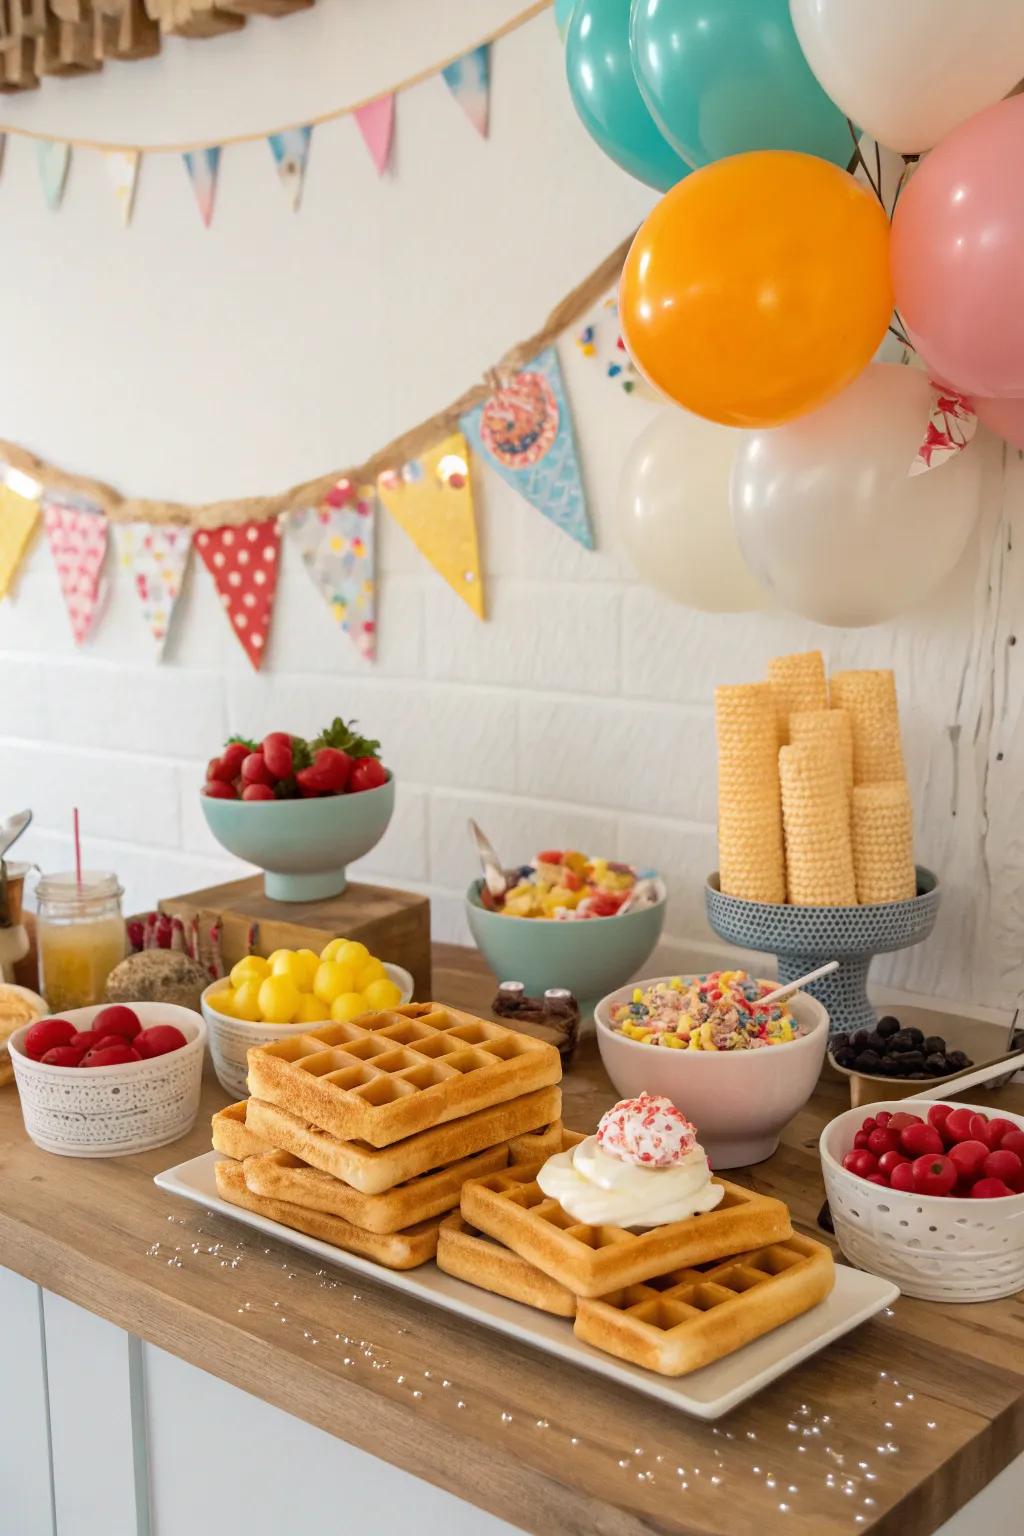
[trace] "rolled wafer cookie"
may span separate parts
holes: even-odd
[[[853,789],[851,835],[857,898],[861,905],[886,903],[913,899],[916,894],[916,875],[913,852],[912,807],[907,783],[903,779],[890,782],[860,785]]]
[[[785,902],[785,874],[779,782],[777,725],[773,696],[768,683],[721,686],[715,690],[715,704],[718,768],[718,825],[720,889],[725,894],[756,902],[777,903]]]
[[[846,711],[838,708],[830,708],[805,711],[794,711],[789,718],[791,744],[820,744],[838,757],[842,771],[844,783],[848,796],[853,786],[853,747],[850,717]]]
[[[857,903],[852,854],[848,802],[838,758],[823,745],[802,743],[783,747],[778,753],[785,837],[788,901],[795,906],[849,906]]]
[[[820,651],[790,654],[770,659],[767,666],[768,679],[775,705],[780,746],[791,741],[790,716],[797,711],[807,712],[827,709],[829,701],[823,657]]]
[[[854,784],[890,782],[905,778],[906,774],[900,738],[898,708],[894,675],[889,668],[838,672],[830,678],[830,695],[832,707],[844,710],[850,717],[853,745]]]

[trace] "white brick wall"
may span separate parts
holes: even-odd
[[[486,469],[474,477],[490,620],[481,626],[392,523],[380,519],[380,661],[369,668],[340,634],[287,543],[266,672],[254,676],[228,628],[205,569],[193,561],[163,665],[150,664],[133,592],[115,572],[110,607],[91,644],[75,652],[46,547],[33,549],[14,600],[0,604],[0,813],[31,803],[37,820],[21,848],[46,868],[68,867],[71,805],[80,806],[88,863],[119,871],[132,909],[235,872],[205,828],[197,799],[205,762],[230,731],[314,730],[340,712],[380,737],[400,787],[394,824],[356,873],[429,892],[438,937],[466,938],[461,896],[475,868],[464,820],[474,815],[510,861],[566,841],[662,868],[670,886],[665,965],[709,957],[701,884],[714,863],[713,685],[760,676],[769,655],[820,644],[837,664],[897,667],[923,862],[939,868],[947,889],[937,937],[887,966],[889,976],[925,991],[1008,1005],[1022,988],[1021,687],[1012,620],[1024,597],[1012,547],[1024,544],[1024,472],[994,470],[983,533],[928,610],[875,630],[836,633],[779,613],[711,617],[680,609],[635,583],[615,538],[615,484],[624,452],[651,410],[604,380],[567,335],[561,348],[600,550],[583,552]],[[437,81],[400,102],[396,175],[376,182],[351,124],[317,131],[301,215],[286,213],[263,144],[225,155],[214,229],[201,230],[179,163],[146,160],[133,228],[122,233],[97,157],[77,156],[62,213],[43,211],[31,151],[9,142],[4,170],[5,278],[0,288],[0,333],[19,366],[0,369],[0,433],[135,491],[199,498],[267,490],[361,456],[445,402],[539,318],[642,217],[652,197],[597,154],[571,116],[551,17],[545,16],[497,47],[491,141],[479,143]],[[80,133],[185,137],[289,118],[384,85],[517,9],[509,0],[437,0],[429,36],[414,26],[415,0],[347,0],[198,49],[171,43],[160,60],[5,101],[7,116]],[[234,52],[231,86],[213,62]]]

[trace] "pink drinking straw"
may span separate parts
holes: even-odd
[[[73,810],[73,825],[76,877],[78,888],[81,889],[82,879],[81,852],[79,822],[79,812],[77,806]]]

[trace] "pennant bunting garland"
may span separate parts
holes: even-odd
[[[489,44],[484,44],[445,67],[442,71],[444,79],[452,93],[481,137],[487,138],[489,114]]]
[[[195,534],[195,544],[213,579],[231,625],[253,667],[258,670],[264,656],[271,623],[278,571],[280,543],[279,519],[272,519],[201,531]]]
[[[356,109],[354,116],[363,139],[380,176],[387,170],[390,158],[393,132],[395,99],[393,93],[378,98],[364,106]]]
[[[960,452],[971,442],[976,432],[978,419],[967,397],[953,389],[933,383],[931,408],[924,436],[908,472],[910,478],[942,465]]]
[[[565,389],[556,350],[549,346],[486,401],[465,415],[461,423],[471,443],[510,485],[556,526],[588,550],[594,547]]]
[[[376,495],[373,486],[356,487],[351,480],[342,479],[331,489],[318,507],[300,510],[289,517],[286,526],[317,589],[326,600],[337,623],[366,660],[374,660],[376,648],[375,527]]]
[[[123,226],[127,226],[131,221],[141,154],[135,150],[104,152],[104,159],[117,201]]]
[[[145,622],[155,644],[157,657],[162,654],[174,607],[179,595],[192,537],[190,529],[170,524],[128,523],[118,528],[119,563],[129,575],[142,607]]]
[[[46,204],[52,210],[59,208],[65,187],[70,159],[70,145],[62,141],[38,140],[36,146],[38,168]]]
[[[292,211],[297,211],[300,204],[312,133],[312,126],[304,126],[269,135],[268,141],[281,183]]]
[[[467,444],[461,432],[455,432],[399,469],[382,472],[377,482],[381,503],[402,527],[428,561],[481,619],[485,615]]]
[[[108,534],[108,521],[97,506],[83,497],[43,492],[43,515],[48,540],[68,614],[75,644],[82,645],[89,636],[101,612],[106,596],[106,583],[103,573]]]
[[[212,146],[196,151],[184,152],[183,158],[193,189],[204,226],[209,227],[212,220],[221,150],[219,146]]]
[[[31,541],[39,516],[39,503],[37,499],[24,497],[0,482],[0,600],[9,594],[15,575]]]
[[[654,388],[646,381],[629,356],[619,327],[617,297],[614,290],[596,306],[576,336],[577,345],[584,356],[597,361],[608,380],[617,383],[625,393],[655,401],[659,398]]]

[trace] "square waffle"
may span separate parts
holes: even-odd
[[[422,1175],[381,1194],[367,1195],[322,1170],[310,1166],[289,1152],[273,1150],[245,1158],[242,1172],[249,1192],[264,1197],[286,1201],[303,1208],[337,1216],[356,1226],[375,1233],[392,1233],[456,1208],[465,1179],[483,1176],[507,1166],[509,1156],[507,1143]]]
[[[593,1299],[578,1299],[574,1331],[577,1338],[606,1352],[663,1375],[679,1376],[702,1368],[810,1309],[829,1295],[835,1279],[831,1250],[813,1240],[795,1233],[787,1239],[700,1269],[685,1269]]]
[[[251,1049],[248,1054],[248,1085],[253,1096],[284,1108],[344,1140],[360,1139],[379,1149],[421,1131],[560,1081],[562,1060],[553,1046],[465,1013],[434,1004],[413,1004],[391,1011],[364,1014],[356,1021],[332,1024]]]
[[[527,1159],[540,1162],[560,1148],[561,1089],[555,1084],[421,1132],[383,1149],[374,1148],[364,1141],[342,1140],[288,1110],[255,1098],[248,1100],[245,1126],[267,1145],[284,1150],[368,1195],[382,1193],[419,1175],[496,1145],[514,1141],[524,1146]]]
[[[459,1212],[455,1211],[442,1220],[439,1232],[436,1262],[441,1270],[480,1288],[555,1315],[571,1318],[576,1314],[577,1299],[571,1291],[501,1244],[472,1227]]]
[[[247,1101],[243,1100],[219,1110],[212,1116],[211,1125],[213,1149],[228,1157],[239,1160],[273,1150],[273,1145],[257,1136],[247,1124]]]
[[[716,1178],[726,1192],[717,1209],[636,1233],[613,1225],[589,1226],[575,1221],[558,1202],[544,1195],[535,1179],[540,1165],[535,1161],[464,1184],[460,1212],[471,1225],[504,1244],[578,1296],[595,1297],[669,1271],[707,1262],[791,1237],[792,1229],[785,1203]]]
[[[363,1256],[391,1269],[406,1270],[427,1262],[436,1253],[439,1217],[417,1223],[401,1231],[385,1234],[368,1232],[337,1216],[305,1209],[289,1202],[255,1195],[246,1187],[242,1162],[223,1160],[215,1165],[215,1174],[218,1193],[223,1200],[344,1250]]]

